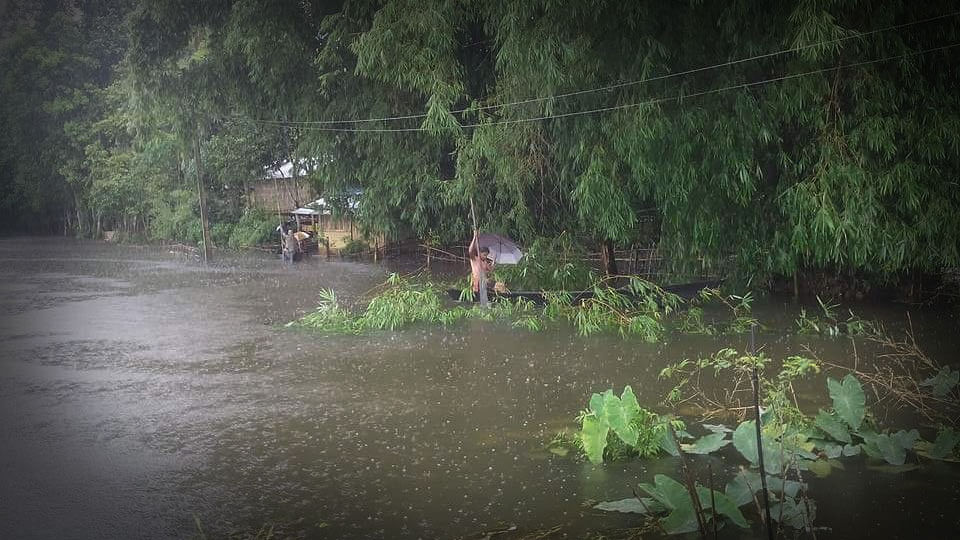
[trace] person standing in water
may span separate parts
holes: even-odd
[[[487,306],[487,275],[492,272],[494,265],[493,261],[489,257],[490,251],[488,246],[479,246],[478,236],[478,231],[474,229],[474,235],[471,243],[468,249],[468,255],[471,266],[472,289],[474,293],[479,295],[481,305]]]
[[[294,256],[299,248],[299,243],[292,229],[288,229],[286,232],[282,233],[283,243],[283,261],[285,264],[292,265],[294,261]]]

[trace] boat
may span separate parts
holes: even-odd
[[[718,288],[723,282],[715,280],[664,286],[660,287],[666,292],[674,294],[685,300],[689,300],[697,296],[705,288]],[[487,297],[491,300],[502,298],[513,300],[521,298],[536,304],[545,304],[547,296],[555,292],[564,292],[562,291],[513,291],[499,292],[489,289]],[[571,303],[577,303],[594,297],[595,293],[593,289],[577,291],[564,291],[571,296]],[[454,301],[479,302],[479,295],[474,293],[472,298],[466,299],[461,299],[461,289],[447,289],[448,294]],[[619,292],[628,296],[637,296],[625,287],[620,287]]]

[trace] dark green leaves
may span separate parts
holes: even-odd
[[[722,432],[719,433],[713,433],[704,436],[698,439],[691,444],[681,444],[680,447],[684,452],[692,454],[709,454],[733,442],[725,438],[726,434]]]
[[[755,466],[759,464],[759,455],[757,447],[756,425],[754,420],[742,422],[733,433],[733,444],[737,449],[751,464]],[[764,467],[767,473],[772,474],[780,474],[783,465],[780,453],[777,447],[769,437],[763,437],[763,447]]]
[[[936,375],[921,382],[921,386],[926,386],[931,387],[932,394],[936,397],[944,397],[954,389],[960,380],[960,371],[953,370],[948,366],[944,366]]]
[[[940,430],[934,442],[928,448],[925,453],[926,456],[938,460],[946,459],[952,455],[960,440],[960,432],[948,427]]]
[[[847,374],[841,383],[829,377],[827,382],[830,396],[833,400],[834,408],[839,416],[854,430],[859,430],[865,414],[865,396],[862,387],[859,382],[852,374]]]
[[[850,443],[851,437],[846,425],[838,418],[834,415],[820,410],[815,420],[815,425],[836,440],[841,442]]]

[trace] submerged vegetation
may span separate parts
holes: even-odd
[[[712,521],[726,520],[741,528],[749,528],[749,509],[754,507],[762,523],[761,475],[766,476],[771,517],[782,535],[788,529],[816,536],[816,502],[804,475],[824,476],[843,465],[838,460],[863,455],[895,471],[908,470],[922,464],[922,459],[960,462],[960,434],[953,426],[941,424],[926,441],[915,428],[892,431],[883,427],[867,405],[867,393],[857,376],[849,372],[841,379],[827,378],[826,384],[832,408],[818,410],[814,416],[801,410],[793,383],[821,370],[821,362],[800,356],[790,356],[782,361],[776,374],[759,379],[766,411],[762,413],[762,447],[758,447],[756,420],[742,420],[733,428],[720,424],[702,424],[707,433],[697,438],[661,419],[640,432],[657,436],[661,448],[680,459],[681,481],[662,474],[656,475],[653,484],[639,484],[646,497],[639,496],[595,505],[600,510],[648,515],[663,532],[675,534],[697,531],[704,537],[713,527]],[[724,349],[709,357],[692,362],[686,360],[663,369],[661,377],[678,381],[663,403],[675,407],[686,400],[701,403],[703,418],[718,413],[714,408],[723,401],[728,412],[743,411],[737,394],[751,390],[741,386],[753,370],[770,370],[774,362],[763,356],[742,355],[731,349]],[[630,422],[642,411],[646,418],[663,418],[641,408],[628,385],[619,399],[610,391],[592,396],[589,410],[582,415],[581,450],[591,462],[598,463],[606,459],[622,459],[624,455],[603,454],[604,443],[614,434],[625,444],[636,444],[638,433]],[[693,456],[722,451],[730,444],[747,464],[726,482],[724,490],[714,488],[725,480],[715,478],[711,467],[706,484],[695,479],[687,463]],[[922,382],[931,396],[958,398],[956,374],[947,367]],[[708,373],[733,380],[722,397],[708,397],[697,382]],[[943,413],[955,417],[956,407]]]
[[[395,330],[417,323],[452,324],[466,318],[509,321],[514,327],[535,331],[543,330],[547,322],[564,321],[574,326],[580,335],[587,336],[603,332],[616,332],[623,336],[636,336],[648,342],[659,341],[664,335],[663,317],[676,309],[680,302],[676,296],[649,282],[632,277],[626,287],[617,289],[602,281],[593,286],[591,297],[575,302],[567,293],[546,294],[546,305],[540,306],[522,298],[511,300],[501,298],[492,300],[489,308],[456,306],[451,308],[444,307],[445,289],[435,283],[406,278],[392,273],[386,284],[386,290],[372,298],[360,314],[355,315],[340,305],[332,291],[322,291],[319,306],[312,312],[287,325],[339,333],[357,333],[367,330]]]

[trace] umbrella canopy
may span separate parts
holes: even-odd
[[[478,237],[478,248],[488,247],[490,253],[489,256],[496,264],[517,264],[523,256],[523,252],[519,248],[513,240],[496,234],[480,234]]]

